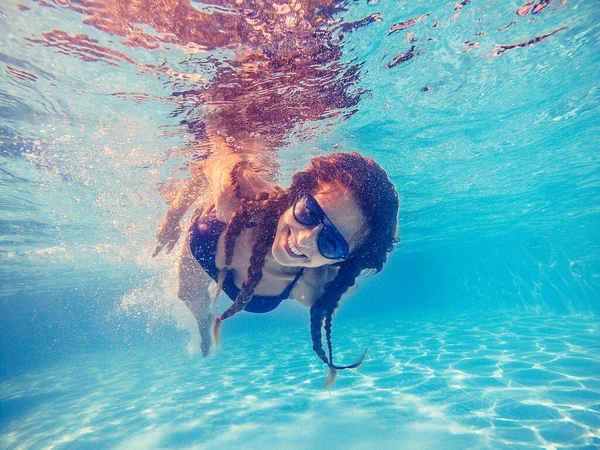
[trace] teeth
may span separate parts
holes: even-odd
[[[290,235],[287,242],[288,244],[288,246],[292,252],[293,253],[298,256],[306,256],[302,253],[301,253],[294,243],[291,240],[291,235]]]

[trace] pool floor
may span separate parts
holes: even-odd
[[[594,318],[509,312],[505,313],[428,315],[386,320],[349,320],[333,329],[337,363],[351,361],[368,344],[371,348],[366,361],[358,371],[344,371],[328,393],[322,386],[326,371],[311,351],[306,329],[245,333],[226,332],[223,347],[207,360],[185,352],[186,342],[164,342],[124,348],[120,351],[83,354],[0,382],[0,448],[236,448],[253,449],[276,448],[297,449],[335,448],[358,449],[455,449],[600,448],[600,326]]]

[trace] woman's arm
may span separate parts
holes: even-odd
[[[182,218],[189,209],[210,187],[209,194],[212,194],[210,201],[215,204],[216,217],[219,221],[228,222],[240,204],[232,185],[231,175],[232,171],[237,164],[246,160],[240,154],[236,154],[231,146],[219,135],[210,138],[215,154],[208,159],[200,162],[192,167],[192,177],[177,194],[160,225],[156,236],[158,243],[152,256],[156,256],[164,247],[168,253],[174,248],[181,234],[180,222]],[[241,194],[248,197],[252,197],[261,192],[275,192],[275,187],[260,176],[251,168],[248,163],[239,168],[237,179]]]
[[[206,180],[200,177],[192,177],[186,184],[177,194],[170,206],[165,217],[159,226],[159,229],[156,236],[158,243],[152,256],[154,257],[165,247],[168,254],[173,249],[179,239],[181,233],[180,222],[182,218],[189,209],[197,200],[206,186]]]
[[[240,205],[240,201],[236,196],[232,183],[232,179],[231,174],[236,165],[246,160],[238,154],[229,154],[207,160],[204,167],[204,171],[214,197],[216,216],[218,220],[227,223]],[[275,187],[265,180],[252,169],[249,164],[244,164],[238,169],[237,176],[237,181],[241,195],[251,198],[261,192],[275,192]]]
[[[152,256],[155,257],[165,247],[168,254],[174,247],[179,239],[181,233],[180,222],[183,217],[190,208],[206,190],[209,185],[206,178],[205,169],[206,161],[200,161],[191,167],[191,177],[186,183],[183,188],[178,191],[165,216],[161,222],[156,236],[158,243]],[[218,159],[224,155],[229,155],[233,154],[233,148],[221,136],[214,134],[210,139],[211,146],[213,151],[214,158]]]

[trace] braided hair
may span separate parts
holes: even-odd
[[[240,203],[238,210],[233,214],[224,231],[225,249],[225,266],[218,277],[221,285],[232,262],[236,239],[248,223],[254,224],[256,229],[256,241],[253,246],[248,271],[238,295],[231,306],[215,319],[214,330],[215,343],[218,343],[222,321],[241,311],[252,298],[254,292],[261,279],[266,256],[274,241],[279,218],[304,193],[313,194],[320,185],[338,184],[351,191],[366,220],[366,234],[346,260],[338,264],[337,275],[325,285],[322,295],[316,299],[310,310],[310,333],[314,352],[330,369],[326,382],[326,387],[334,381],[337,371],[357,367],[363,362],[366,352],[355,363],[345,366],[338,366],[333,363],[331,332],[333,317],[342,296],[355,282],[356,278],[365,270],[380,271],[397,241],[397,218],[399,203],[397,192],[385,172],[376,162],[357,153],[336,153],[332,155],[314,158],[307,169],[294,175],[291,186],[285,190],[278,189],[272,193],[263,192],[252,198],[242,196],[238,181],[239,172],[247,162],[238,162],[231,172],[231,184]],[[324,351],[322,343],[322,331],[324,327],[328,351]]]

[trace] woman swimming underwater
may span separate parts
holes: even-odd
[[[396,241],[399,196],[384,170],[375,162],[356,153],[339,153],[314,158],[306,170],[294,174],[290,188],[283,190],[260,177],[250,164],[220,137],[212,138],[218,154],[199,164],[187,186],[178,193],[159,229],[156,256],[165,247],[169,252],[179,239],[181,218],[198,198],[208,182],[203,212],[194,216],[180,259],[179,270],[179,297],[193,313],[199,325],[202,352],[205,356],[210,352],[212,315],[210,305],[209,285],[213,279],[234,303],[214,320],[213,330],[216,342],[223,321],[241,311],[263,313],[273,310],[285,299],[293,299],[310,308],[310,331],[313,349],[330,370],[326,385],[334,381],[337,370],[359,367],[365,355],[349,366],[336,366],[333,361],[331,338],[332,317],[341,299],[362,272],[368,270],[381,271]],[[321,338],[324,327],[329,353],[324,352]]]
[[[128,56],[59,30],[47,34],[36,42],[87,57],[92,44],[94,56],[107,61],[124,60],[161,78],[172,92],[166,100],[175,106],[171,116],[181,118],[180,128],[189,144],[167,154],[201,157],[205,159],[192,167],[192,179],[176,194],[158,234],[157,255],[163,247],[170,251],[180,238],[180,221],[195,202],[204,207],[194,217],[179,263],[180,297],[198,320],[204,355],[210,351],[212,318],[208,288],[212,280],[219,280],[223,290],[235,303],[214,322],[217,332],[223,320],[240,311],[266,312],[275,308],[284,298],[292,298],[311,308],[311,334],[315,351],[335,374],[330,341],[332,316],[342,296],[364,269],[380,271],[394,242],[397,223],[398,198],[384,171],[377,164],[356,154],[334,155],[313,160],[308,169],[295,175],[291,187],[284,191],[269,183],[278,170],[278,149],[290,144],[290,137],[299,130],[315,130],[347,119],[358,110],[358,104],[367,90],[359,84],[365,60],[344,57],[344,46],[353,30],[381,22],[380,13],[372,13],[356,21],[343,20],[349,3],[336,0],[286,0],[267,2],[215,0],[207,3],[172,0],[113,0],[105,2],[63,2],[62,6],[86,16],[85,23],[111,35],[123,37],[122,44],[144,50],[175,51],[159,65],[136,61]],[[170,200],[174,190],[167,180],[161,183],[161,191]],[[324,353],[320,339],[324,325],[330,354]]]

